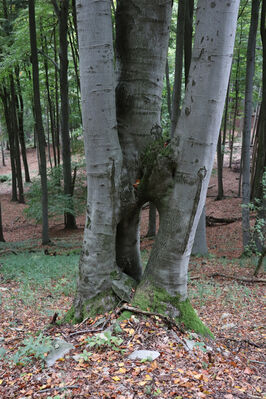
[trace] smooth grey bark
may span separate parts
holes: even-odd
[[[179,295],[182,300],[187,299],[187,268],[197,225],[205,201],[208,184],[211,173],[220,127],[230,72],[239,1],[233,1],[225,2],[221,0],[211,4],[206,0],[199,0],[196,19],[197,23],[189,81],[183,107],[174,136],[171,144],[177,166],[172,175],[168,174],[168,179],[172,179],[172,183],[168,188],[167,195],[160,201],[155,202],[160,215],[160,227],[145,272],[145,278],[165,288],[170,295]]]
[[[116,15],[116,58],[118,82],[116,90],[116,109],[119,139],[123,154],[123,169],[121,179],[121,198],[120,221],[118,228],[119,245],[116,245],[118,265],[122,270],[127,270],[130,262],[131,269],[136,270],[134,274],[138,280],[141,272],[141,266],[139,262],[139,225],[134,224],[135,228],[126,229],[128,216],[136,221],[144,203],[148,202],[152,198],[145,198],[145,194],[139,187],[135,187],[135,182],[143,175],[141,155],[148,145],[154,141],[161,139],[162,131],[160,125],[162,92],[165,69],[171,12],[171,1],[162,3],[158,0],[139,0],[133,3],[126,0],[122,0],[117,4]],[[127,251],[127,257],[123,256],[125,249],[131,247]],[[127,263],[120,261],[126,258]]]
[[[102,293],[106,294],[111,287],[111,274],[117,270],[116,261],[116,232],[118,220],[119,200],[118,191],[122,162],[122,156],[118,138],[115,107],[115,79],[113,59],[113,46],[110,1],[77,0],[77,11],[79,47],[83,130],[84,134],[88,193],[87,200],[86,225],[85,224],[83,249],[79,267],[78,287],[75,302],[75,318],[82,318],[84,302]],[[106,309],[112,306],[111,302],[106,304]]]
[[[247,51],[246,74],[245,97],[244,122],[242,142],[242,227],[243,247],[246,248],[250,242],[250,228],[249,209],[248,205],[250,201],[250,152],[252,108],[253,81],[255,66],[255,55],[257,31],[259,14],[260,0],[252,0],[251,18],[249,34]]]
[[[173,137],[174,133],[180,113],[181,100],[182,84],[182,78],[184,47],[185,20],[186,8],[186,0],[179,0],[178,5],[177,23],[176,38],[175,68],[175,75],[173,89],[172,102],[171,125],[171,137]]]
[[[199,0],[197,16],[197,30],[189,80],[183,109],[173,138],[166,147],[161,135],[160,120],[161,96],[165,66],[171,11],[171,1],[152,0],[118,1],[116,14],[117,68],[116,108],[114,102],[114,81],[111,13],[109,1],[79,0],[77,4],[79,37],[83,120],[87,167],[88,195],[87,220],[84,235],[83,251],[80,262],[78,289],[74,306],[76,317],[81,318],[86,301],[109,292],[112,273],[117,271],[117,267],[127,272],[128,261],[135,279],[141,270],[138,258],[138,214],[143,204],[150,201],[156,205],[160,216],[160,226],[142,282],[162,288],[170,295],[178,296],[182,300],[187,299],[187,268],[196,228],[204,204],[215,153],[230,70],[239,1],[233,0],[225,2],[221,0],[211,3],[207,0]],[[121,261],[125,249],[127,262]],[[109,308],[105,303],[104,311]]]
[[[45,143],[45,136],[43,127],[41,106],[40,99],[39,76],[38,56],[37,49],[36,34],[35,11],[35,4],[34,0],[29,0],[28,4],[29,6],[29,25],[30,37],[31,51],[32,71],[33,83],[34,105],[34,113],[35,121],[38,143],[38,151],[40,159],[41,189],[42,187],[42,244],[45,245],[49,243],[48,220],[48,201],[47,178],[46,162]]]
[[[191,254],[194,255],[199,255],[203,256],[208,254],[208,250],[206,238],[206,211],[205,206],[204,206],[198,223],[196,231],[192,249]]]

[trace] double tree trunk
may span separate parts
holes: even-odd
[[[171,14],[171,1],[151,0],[121,0],[117,3],[116,20],[117,57],[116,62],[118,80],[115,105],[111,13],[109,1],[78,0],[77,4],[80,54],[83,124],[84,128],[88,185],[88,205],[83,250],[80,262],[78,290],[75,302],[75,316],[81,318],[90,311],[94,300],[98,298],[105,311],[108,307],[106,297],[110,301],[110,289],[117,270],[123,271],[139,282],[133,302],[140,306],[161,307],[161,302],[171,302],[166,311],[176,317],[183,306],[178,309],[177,302],[187,303],[187,268],[196,228],[204,204],[216,148],[230,71],[239,1],[234,0],[210,2],[206,0],[198,0],[197,28],[189,80],[183,107],[174,136],[167,145],[161,136],[160,119],[161,98]],[[155,204],[160,216],[160,226],[144,275],[141,267],[139,253],[139,215],[142,205],[150,200]],[[154,302],[157,294],[160,304]]]

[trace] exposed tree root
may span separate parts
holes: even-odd
[[[153,316],[158,317],[164,321],[166,325],[170,328],[174,327],[178,329],[180,332],[185,333],[185,330],[176,323],[173,318],[169,317],[170,316],[163,315],[159,313],[146,311],[140,309],[136,307],[130,306],[126,304],[123,304],[117,311],[117,313],[121,313],[123,311],[129,311],[133,313],[141,314],[149,316]]]

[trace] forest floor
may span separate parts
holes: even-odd
[[[41,227],[24,218],[23,211],[26,205],[10,202],[10,182],[0,184],[0,198],[2,209],[4,235],[6,243],[0,245],[0,360],[0,398],[103,398],[120,399],[143,398],[210,398],[240,399],[265,397],[265,332],[263,323],[265,301],[265,281],[261,272],[257,279],[252,278],[257,259],[240,257],[243,250],[241,242],[241,200],[237,197],[239,173],[226,167],[224,171],[224,186],[225,198],[221,201],[214,201],[217,194],[217,177],[214,169],[209,186],[206,210],[207,216],[228,219],[235,218],[234,223],[207,226],[208,257],[191,257],[189,272],[189,297],[200,317],[209,327],[215,336],[214,341],[189,333],[183,333],[175,327],[167,326],[159,317],[145,317],[135,314],[118,325],[119,313],[106,314],[94,320],[89,319],[77,326],[51,324],[54,314],[58,313],[58,320],[71,306],[75,290],[75,281],[85,218],[78,217],[78,230],[70,232],[63,229],[63,223],[56,221],[50,226],[50,233],[54,246],[48,248],[48,256],[44,254],[44,249],[40,243]],[[73,345],[71,351],[62,357],[52,366],[46,367],[44,363],[51,340],[61,338]],[[149,212],[146,208],[142,213],[141,242],[143,262],[147,259],[153,241],[145,237]],[[128,355],[137,349],[157,350],[161,355],[154,361],[131,360]],[[112,341],[98,340],[98,346],[90,347],[97,333],[113,325]],[[28,157],[32,176],[37,173],[37,162],[34,150],[28,150]],[[0,167],[0,175],[10,175],[10,164],[7,156],[7,167]]]

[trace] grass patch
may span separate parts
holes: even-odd
[[[11,299],[14,305],[20,301],[29,305],[40,303],[40,295],[41,291],[49,291],[48,299],[55,299],[61,296],[73,296],[76,288],[76,278],[78,267],[79,256],[75,254],[55,256],[47,256],[42,253],[26,253],[2,257],[1,262],[0,277],[2,282],[16,281],[19,285],[18,291],[11,295]]]

